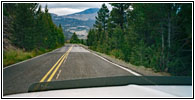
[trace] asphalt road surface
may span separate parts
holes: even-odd
[[[68,44],[63,47],[48,53],[23,62],[21,63],[12,65],[7,67],[3,69],[3,95],[14,94],[19,93],[23,93],[27,92],[30,85],[34,83],[41,82],[47,82],[59,80],[75,79],[88,78],[104,77],[113,76],[130,75],[134,75],[134,74],[119,67],[112,63],[110,63],[101,58],[85,49],[79,46],[79,45]]]

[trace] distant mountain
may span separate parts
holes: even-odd
[[[66,18],[72,18],[80,20],[95,20],[95,15],[96,17],[98,10],[99,12],[99,8],[89,8],[91,9],[87,9],[81,12],[68,15],[63,16]]]
[[[99,8],[91,8],[87,9],[81,12],[77,13],[74,14],[88,14],[97,13],[99,10]],[[72,13],[71,15],[73,15]]]
[[[57,25],[61,24],[64,32],[64,36],[65,35],[67,39],[70,39],[73,33],[75,32],[81,40],[82,39],[86,39],[89,29],[93,27],[93,25],[95,22],[95,15],[96,17],[98,10],[99,12],[99,8],[91,8],[87,9],[83,11],[76,13],[71,14],[62,16],[59,16],[55,14],[51,13],[52,18],[53,22]]]

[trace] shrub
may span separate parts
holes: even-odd
[[[116,58],[123,59],[124,57],[124,55],[121,50],[119,50],[115,49],[111,51],[110,54],[111,55],[115,56]]]

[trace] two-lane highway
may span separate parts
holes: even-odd
[[[41,82],[47,82],[59,80],[60,80],[87,78],[103,77],[114,76],[129,75],[133,75],[132,73],[121,68],[109,62],[81,47],[79,45],[67,44],[67,45],[54,51],[34,58],[23,62],[21,63],[10,66],[3,69],[3,95],[27,92],[30,85],[34,83]]]

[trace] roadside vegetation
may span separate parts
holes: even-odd
[[[138,66],[144,66],[147,68],[151,68],[157,72],[167,72],[173,75],[186,76],[192,76],[192,4],[186,3],[141,3],[143,4],[137,3],[133,4],[127,3],[111,3],[112,11],[109,11],[106,5],[103,4],[97,15],[95,25],[94,23],[94,28],[90,29],[88,35],[87,44],[90,49],[113,56],[117,58]]]
[[[42,9],[41,5],[40,5],[36,3],[4,3],[3,6],[3,14],[4,18],[10,19],[12,21],[8,24],[5,19],[4,22],[4,33],[3,31],[4,36],[8,37],[4,37],[4,40],[8,39],[10,42],[10,44],[16,49],[4,47],[3,52],[3,65],[4,67],[8,65],[13,64],[20,61],[25,60],[44,53],[50,51],[59,47],[63,46],[64,44],[65,37],[64,37],[61,25],[57,26],[53,23],[51,16],[48,12],[47,5],[46,6],[44,11],[40,10]],[[7,36],[9,32],[11,35]],[[12,31],[7,31],[9,29]],[[7,26],[11,26],[12,27],[7,27]]]
[[[4,55],[3,56],[3,66],[7,66],[21,61],[31,58],[44,53],[48,51],[42,51],[38,50],[40,51],[35,50],[31,51],[24,51],[20,49],[12,50],[14,49],[9,49],[3,52]]]

